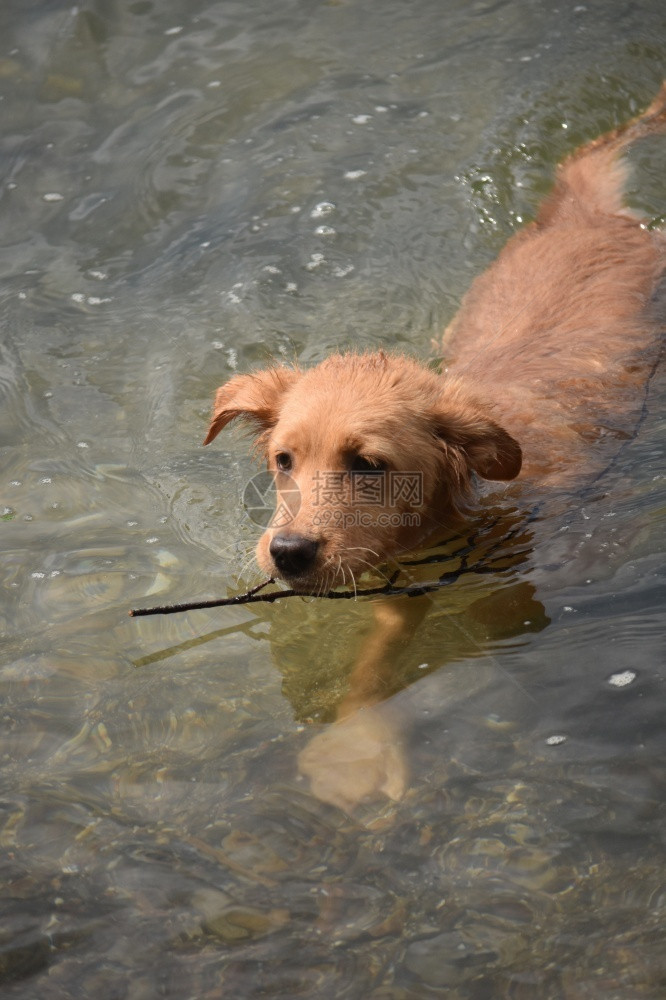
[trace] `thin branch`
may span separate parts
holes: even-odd
[[[497,564],[504,562],[509,554],[503,551],[505,544],[514,540],[524,525],[518,525],[494,543],[477,563],[470,565],[470,556],[476,551],[480,535],[486,533],[497,525],[497,520],[483,531],[475,533],[455,552],[404,563],[405,567],[460,559],[459,565],[455,569],[444,572],[437,580],[394,586],[401,570],[396,571],[384,585],[362,589],[329,591],[315,596],[325,599],[340,600],[382,596],[401,596],[414,597],[427,594],[454,583],[462,576],[469,573],[480,575],[500,572],[510,567]],[[133,609],[128,612],[131,617],[167,614],[196,610],[256,603],[272,603],[283,598],[313,596],[291,589],[276,590],[265,593],[258,593],[273,583],[275,579],[269,578],[245,593],[231,597],[149,608]],[[512,567],[527,560],[531,548],[527,547],[510,553]]]
[[[279,592],[260,596],[256,596],[260,590],[273,583],[273,579],[269,578],[243,594],[228,598],[161,606],[153,608],[132,609],[128,612],[130,617],[136,617],[189,611],[229,605],[252,603],[258,601],[268,601],[275,600],[281,593],[286,597],[296,592],[290,591]]]

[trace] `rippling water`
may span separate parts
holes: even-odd
[[[0,11],[0,265],[2,274],[0,527],[3,557],[0,761],[2,765],[0,977],[6,997],[302,997],[414,1000],[426,997],[629,1000],[664,996],[664,708],[665,387],[663,373],[652,381],[643,423],[592,491],[530,528],[530,558],[507,575],[466,577],[436,595],[431,613],[398,659],[389,711],[399,719],[410,762],[409,791],[400,805],[368,804],[352,817],[317,800],[296,773],[297,756],[343,694],[358,638],[371,620],[367,603],[301,601],[129,620],[127,607],[224,595],[252,584],[255,531],[238,503],[254,465],[242,436],[230,434],[201,451],[213,390],[230,375],[275,356],[310,363],[343,344],[398,347],[424,357],[469,283],[540,200],[562,154],[645,106],[662,82],[666,20],[661,1],[541,4],[529,0],[281,1],[87,0],[6,0]],[[664,211],[664,142],[652,139],[637,150],[629,201],[658,222]]]

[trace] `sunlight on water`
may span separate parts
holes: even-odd
[[[471,280],[532,213],[551,182],[554,164],[577,144],[637,114],[658,90],[664,65],[664,15],[661,3],[548,5],[518,0],[361,4],[355,0],[273,3],[87,0],[77,5],[9,0],[0,11],[2,333],[0,337],[2,600],[1,715],[3,906],[0,979],[6,997],[286,997],[415,1000],[427,997],[598,1000],[660,999],[664,980],[663,706],[664,378],[654,377],[642,425],[594,487],[559,510],[526,521],[491,574],[468,573],[429,596],[429,613],[397,657],[375,722],[403,745],[409,771],[405,798],[365,802],[351,814],[316,799],[296,765],[345,697],[354,658],[373,620],[369,602],[294,600],[130,620],[127,609],[239,593],[260,579],[253,556],[258,531],[241,507],[244,487],[256,469],[246,437],[232,431],[202,450],[214,389],[232,375],[274,359],[310,364],[340,346],[391,347],[425,358]],[[629,201],[651,220],[664,219],[664,142],[653,139],[633,154]],[[456,546],[412,573],[432,580],[461,564]],[[478,561],[494,552],[492,519],[471,546]]]

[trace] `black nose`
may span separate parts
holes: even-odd
[[[312,568],[315,560],[318,548],[318,542],[297,534],[275,535],[270,543],[269,552],[278,570],[288,576],[297,576]]]

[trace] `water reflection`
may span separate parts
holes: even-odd
[[[503,668],[490,652],[500,640],[542,630],[549,620],[531,582],[516,578],[516,568],[529,559],[532,531],[517,512],[512,529],[505,535],[512,519],[489,516],[489,525],[466,541],[457,538],[422,556],[405,559],[385,586],[396,594],[359,600],[358,606],[322,608],[322,600],[286,596],[275,603],[254,605],[255,614],[266,623],[272,658],[283,677],[282,691],[293,707],[295,720],[336,723],[320,732],[316,731],[299,755],[299,767],[317,798],[353,813],[362,802],[382,796],[399,801],[409,785],[407,756],[403,746],[403,725],[393,703],[387,710],[380,705],[417,679],[458,661],[487,656],[486,669],[473,671],[474,680],[467,678],[457,697],[465,697]],[[148,665],[229,633],[228,628],[139,659],[136,665]],[[503,580],[498,574],[500,565],[510,571]],[[455,703],[454,690],[448,690],[449,706]],[[367,589],[361,579],[359,593]]]

